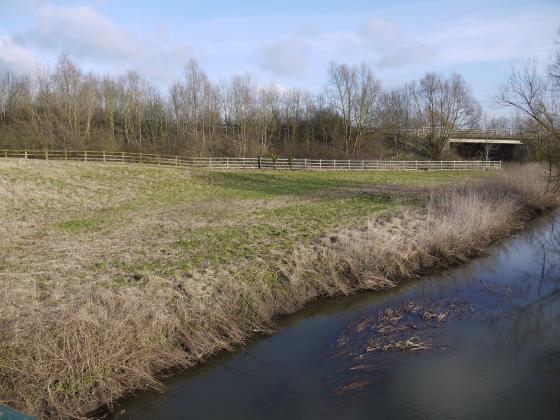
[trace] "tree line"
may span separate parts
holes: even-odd
[[[536,118],[521,109],[517,118],[486,119],[466,80],[458,74],[444,75],[432,73],[394,89],[384,89],[369,66],[331,63],[327,70],[325,88],[320,94],[298,89],[281,89],[275,85],[258,86],[250,75],[237,75],[219,82],[212,82],[196,61],[190,60],[185,66],[183,75],[164,91],[132,70],[118,77],[85,72],[66,54],[62,54],[52,69],[42,68],[32,75],[4,72],[0,77],[0,148],[135,151],[196,156],[298,156],[317,157],[440,158],[448,139],[454,130],[472,128],[519,128],[550,124],[548,116]],[[500,100],[509,106],[517,99],[506,95],[508,91],[504,88]]]

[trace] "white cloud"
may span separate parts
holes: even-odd
[[[266,45],[262,49],[262,67],[267,70],[280,75],[290,75],[298,73],[302,71],[307,67],[309,55],[309,45],[304,41],[297,39],[291,39],[271,43]]]
[[[407,65],[421,63],[435,56],[436,55],[435,51],[420,43],[412,43],[398,48],[393,52],[383,55],[377,64],[382,68],[398,68]]]
[[[361,39],[364,47],[372,51],[376,57],[375,62],[382,68],[399,68],[423,62],[434,56],[434,51],[423,43],[417,40],[410,40],[403,34],[399,26],[393,22],[378,18],[373,18],[364,26],[358,30],[358,35]]]
[[[357,32],[367,46],[373,47],[376,50],[387,50],[402,42],[401,32],[398,26],[392,22],[378,18],[373,18]]]
[[[431,25],[425,28],[421,26],[416,28],[414,38],[405,34],[396,23],[378,18],[371,19],[367,24],[358,30],[357,35],[365,49],[369,49],[375,63],[381,68],[401,68],[429,61],[434,67],[441,66],[510,61],[529,56],[545,61],[550,50],[554,32],[558,25],[556,16],[552,16],[542,13],[535,13],[524,16],[505,16],[502,20],[479,18],[468,18],[458,19],[435,26]]]
[[[132,59],[144,54],[144,46],[133,37],[124,31],[106,17],[98,13],[92,8],[87,6],[67,7],[60,7],[49,4],[38,8],[38,35],[35,41],[42,46],[66,51],[75,56],[88,56],[95,55],[105,58]]]
[[[434,31],[425,38],[426,42],[438,51],[438,61],[451,64],[487,62],[514,60],[530,56],[541,59],[546,59],[552,45],[552,36],[557,26],[557,20],[555,16],[545,16],[534,15],[520,18],[512,18],[502,21],[475,19],[463,19]]]
[[[28,48],[18,45],[10,36],[4,35],[0,35],[0,68],[6,69],[19,72],[31,72],[36,68],[38,61],[34,53]]]
[[[162,39],[158,40],[158,46],[146,41],[125,30],[110,19],[88,6],[57,6],[45,0],[24,0],[29,4],[35,4],[39,6],[32,9],[36,24],[30,31],[22,32],[11,38],[5,37],[0,39],[0,63],[4,63],[3,67],[8,67],[7,62],[19,63],[17,69],[23,71],[30,71],[36,66],[35,53],[51,62],[62,52],[66,52],[80,64],[86,64],[86,68],[113,73],[129,70],[136,70],[151,80],[165,84],[180,74],[184,64],[193,55],[191,46],[184,44],[167,45]],[[16,68],[14,63],[9,68]]]
[[[147,77],[151,80],[155,80],[163,83],[167,83],[181,75],[184,67],[188,60],[193,57],[193,52],[190,46],[186,45],[179,45],[181,46],[169,47],[157,50],[149,50],[144,58],[136,62],[136,67],[142,75]]]

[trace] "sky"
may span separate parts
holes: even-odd
[[[128,70],[135,70],[163,89],[180,77],[186,60],[196,59],[212,80],[218,81],[234,74],[250,73],[258,84],[276,83],[280,88],[303,88],[319,93],[325,86],[327,65],[332,61],[349,64],[368,63],[386,89],[419,78],[429,71],[445,74],[456,72],[462,74],[473,89],[475,95],[489,113],[500,112],[491,97],[512,63],[533,57],[543,64],[549,59],[560,25],[560,0],[416,0],[344,0],[228,1],[224,0],[186,1],[93,0],[87,1],[52,0],[0,0],[0,68],[23,72],[34,72],[40,64],[52,66],[61,52],[69,54],[83,69],[115,75]]]

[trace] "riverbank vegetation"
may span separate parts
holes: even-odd
[[[39,417],[78,417],[140,389],[160,388],[159,377],[170,369],[192,367],[220,351],[229,350],[256,334],[270,331],[276,316],[296,311],[313,298],[351,293],[360,289],[384,289],[433,271],[459,264],[486,251],[489,245],[521,228],[532,216],[557,205],[557,194],[546,181],[542,168],[536,165],[495,172],[209,172],[138,166],[13,160],[0,162],[0,271],[2,304],[0,308],[0,402]]]

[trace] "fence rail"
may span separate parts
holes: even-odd
[[[276,159],[259,157],[249,158],[221,157],[190,157],[136,153],[93,151],[51,151],[29,150],[0,150],[0,158],[11,158],[94,162],[117,163],[135,163],[181,167],[189,167],[213,169],[244,169],[285,170],[466,170],[501,169],[502,165],[501,161],[432,161],[356,160],[334,159],[312,159],[302,158],[294,159],[280,158]]]

